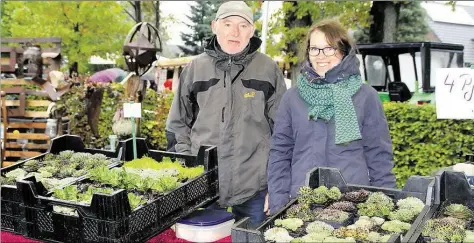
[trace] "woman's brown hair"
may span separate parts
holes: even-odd
[[[306,37],[304,44],[304,57],[308,59],[309,50],[311,35],[316,30],[323,32],[325,35],[328,43],[331,47],[335,48],[341,52],[344,56],[347,55],[350,49],[355,49],[355,45],[354,41],[350,37],[347,30],[341,25],[339,21],[331,19],[328,19],[317,22],[319,23],[313,25],[309,30]]]

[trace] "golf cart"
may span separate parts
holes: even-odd
[[[382,101],[399,101],[403,102],[408,101],[412,103],[435,103],[434,93],[435,89],[435,72],[437,68],[460,68],[464,66],[463,55],[464,46],[455,44],[428,42],[406,42],[404,43],[391,43],[359,44],[357,47],[359,52],[358,58],[364,64],[360,66],[362,75],[365,81],[377,90]]]

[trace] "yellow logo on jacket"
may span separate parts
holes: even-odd
[[[244,98],[251,98],[255,97],[255,93],[256,94],[253,90],[252,92],[248,92],[244,94]]]

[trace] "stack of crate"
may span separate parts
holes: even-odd
[[[45,133],[47,122],[49,115],[48,108],[53,104],[48,98],[48,94],[39,86],[33,86],[34,82],[23,79],[3,79],[1,89],[2,93],[1,98],[3,135],[2,142],[2,154],[1,152],[2,167],[8,166],[19,160],[36,156],[44,153],[48,149],[51,138]],[[58,126],[61,130],[60,134],[65,133],[62,126]]]

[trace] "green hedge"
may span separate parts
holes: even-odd
[[[388,122],[393,145],[395,166],[393,171],[396,175],[398,187],[404,185],[408,177],[412,175],[429,175],[437,169],[455,164],[464,161],[464,155],[471,153],[474,142],[474,120],[438,120],[436,117],[436,110],[434,105],[425,105],[421,106],[405,103],[385,102],[383,105]]]

